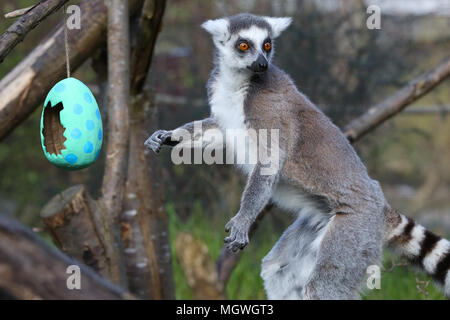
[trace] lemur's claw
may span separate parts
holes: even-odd
[[[227,223],[225,227],[225,231],[228,232],[231,230],[230,235],[224,239],[224,243],[226,243],[229,250],[236,252],[241,249],[245,248],[249,242],[248,233],[248,228],[243,228],[242,224],[236,222],[234,218]]]
[[[233,225],[233,223],[231,219],[226,225],[225,228],[225,232],[226,232],[228,233],[231,229]]]
[[[161,146],[167,142],[167,140],[170,140],[171,132],[172,131],[161,130],[159,130],[155,132],[145,141],[144,145],[148,148],[150,149],[157,154],[161,151]]]

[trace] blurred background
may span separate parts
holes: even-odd
[[[224,1],[183,0],[169,0],[162,29],[157,42],[151,73],[151,80],[160,128],[171,129],[189,121],[203,118],[209,114],[205,86],[211,70],[213,45],[207,33],[199,27],[204,20],[245,12],[275,16],[293,16],[293,24],[276,42],[275,63],[288,72],[302,91],[341,127],[394,92],[413,78],[436,65],[450,52],[450,0],[363,1],[359,0],[231,0]],[[413,105],[363,138],[355,146],[373,178],[379,180],[391,205],[411,216],[440,235],[450,236],[450,84],[447,80]],[[48,163],[41,149],[39,131],[40,109],[0,143],[0,213],[11,215],[31,227],[44,238],[49,239],[42,227],[39,211],[52,196],[75,184],[84,183],[95,198],[98,194],[103,174],[104,151],[92,167],[74,172],[61,170]],[[161,186],[164,190],[166,211],[169,215],[172,242],[180,232],[187,232],[206,245],[213,259],[217,259],[223,244],[225,223],[237,212],[245,181],[232,166],[185,165],[175,166],[170,162],[170,152],[167,148],[155,161],[161,162]],[[265,295],[259,275],[261,260],[292,221],[292,217],[274,210],[263,219],[227,286],[228,297],[235,299],[264,299]],[[428,278],[402,266],[387,254],[380,290],[366,291],[364,297],[368,299],[440,299],[444,297],[431,285],[427,286]],[[45,20],[0,65],[0,79],[4,76],[40,42],[62,17],[57,14]],[[193,295],[173,248],[177,298],[191,299]],[[12,23],[2,17],[7,12],[31,5],[34,1],[3,0],[0,5],[0,34]],[[96,91],[95,59],[91,59],[73,74]],[[378,4],[381,9],[381,30],[369,30],[366,26],[368,4]]]

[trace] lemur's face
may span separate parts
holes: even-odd
[[[209,20],[202,25],[212,35],[217,52],[220,65],[222,67],[230,68],[234,70],[247,71],[255,73],[263,73],[268,69],[273,53],[274,39],[284,30],[288,27],[291,22],[291,18],[281,18],[263,17],[246,14],[241,14],[232,17],[214,20]]]

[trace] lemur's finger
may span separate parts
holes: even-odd
[[[240,243],[237,241],[234,242],[229,245],[229,249],[233,252],[237,252],[241,249],[243,248],[241,243]]]
[[[172,134],[172,132],[171,131],[167,131],[163,133],[162,133],[160,137],[160,139],[164,142],[169,139],[170,139],[170,138]]]
[[[234,234],[233,234],[229,236],[224,239],[224,243],[230,243],[236,239],[234,238],[236,238]]]
[[[162,138],[161,137],[166,133],[168,132],[164,130],[159,130],[155,132],[154,132],[150,138],[152,140],[156,142],[162,143],[160,142],[162,142]]]
[[[160,152],[161,146],[159,143],[153,141],[149,141],[151,142],[146,143],[146,147],[150,149],[154,152],[158,154]]]
[[[159,138],[161,137],[156,136],[152,136],[151,139],[153,142],[161,143],[163,141]]]

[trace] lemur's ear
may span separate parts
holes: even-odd
[[[222,41],[224,41],[227,37],[229,32],[228,29],[228,22],[226,19],[220,18],[222,19],[209,20],[203,23],[202,26],[205,30],[211,34],[215,40]]]
[[[272,29],[272,37],[275,38],[279,36],[291,23],[293,18],[289,17],[264,17],[265,19],[270,25]]]

